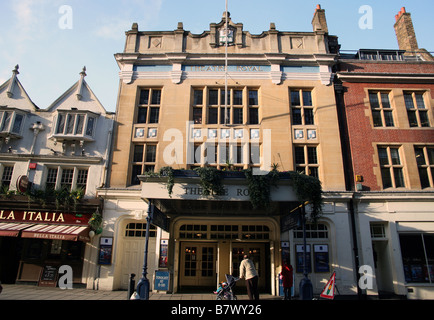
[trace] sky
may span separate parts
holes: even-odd
[[[198,35],[208,30],[210,23],[219,23],[225,10],[226,0],[18,0],[0,0],[0,85],[9,79],[15,66],[19,65],[19,79],[35,104],[42,109],[46,109],[79,79],[79,74],[85,65],[87,70],[86,80],[107,111],[115,112],[119,83],[118,68],[113,54],[122,52],[125,44],[125,31],[130,30],[133,23],[137,21],[140,31],[171,31],[176,29],[178,22],[183,22],[184,29]],[[233,23],[243,23],[243,30],[256,35],[269,30],[270,22],[274,22],[278,31],[312,31],[311,22],[317,3],[325,10],[330,34],[338,36],[341,50],[356,50],[361,48],[398,49],[394,30],[395,16],[403,6],[411,14],[419,46],[434,52],[434,21],[432,14],[434,7],[434,0],[266,0],[228,0],[228,7]]]

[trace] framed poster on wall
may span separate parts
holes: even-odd
[[[111,263],[112,256],[113,238],[111,237],[101,237],[100,242],[99,255],[98,260],[98,264],[103,265],[110,265]]]
[[[315,272],[328,272],[330,271],[329,262],[329,254],[328,245],[326,244],[317,244],[319,245],[314,245],[314,264]]]
[[[304,249],[304,245],[296,245],[296,272],[299,273],[303,273],[304,271],[304,256],[305,252]],[[307,272],[310,273],[312,272],[311,261],[311,247],[310,245],[306,245],[306,260]]]
[[[159,264],[159,268],[167,268],[168,266],[167,262],[168,256],[168,240],[166,239],[161,239],[160,243],[160,247]]]

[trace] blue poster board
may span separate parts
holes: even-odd
[[[158,271],[155,271],[154,290],[163,291],[168,291],[169,289],[169,283],[170,275],[169,271],[162,271],[156,270]]]

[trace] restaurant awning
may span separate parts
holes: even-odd
[[[21,231],[34,225],[35,224],[25,223],[0,223],[0,236],[18,237],[18,236],[20,232]]]
[[[57,240],[82,241],[86,242],[90,240],[89,234],[90,228],[86,226],[57,225],[43,224],[37,224],[22,231],[22,238],[33,238]]]

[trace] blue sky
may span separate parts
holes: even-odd
[[[104,106],[109,111],[115,111],[119,83],[118,76],[118,68],[113,55],[124,50],[125,31],[130,29],[133,22],[137,22],[140,30],[175,30],[178,22],[183,22],[184,29],[199,34],[209,29],[209,23],[220,22],[225,6],[225,0],[23,0],[0,0],[0,84],[10,78],[11,72],[16,64],[21,65],[19,78],[32,99],[40,108],[45,109],[73,84],[77,81],[84,65],[87,69],[86,80]],[[296,0],[228,0],[232,20],[236,23],[243,23],[243,29],[257,35],[269,29],[270,22],[274,22],[279,31],[312,31],[311,22],[316,5],[320,4],[325,9],[330,33],[338,36],[343,50],[355,50],[361,48],[373,48],[394,49],[398,47],[393,27],[395,16],[403,6],[411,13],[419,46],[434,52],[434,21],[432,14],[434,7],[434,0]],[[359,13],[359,8],[365,5],[372,7],[373,19],[372,28],[360,29],[359,22],[365,13]],[[65,4],[70,11],[61,10]]]

